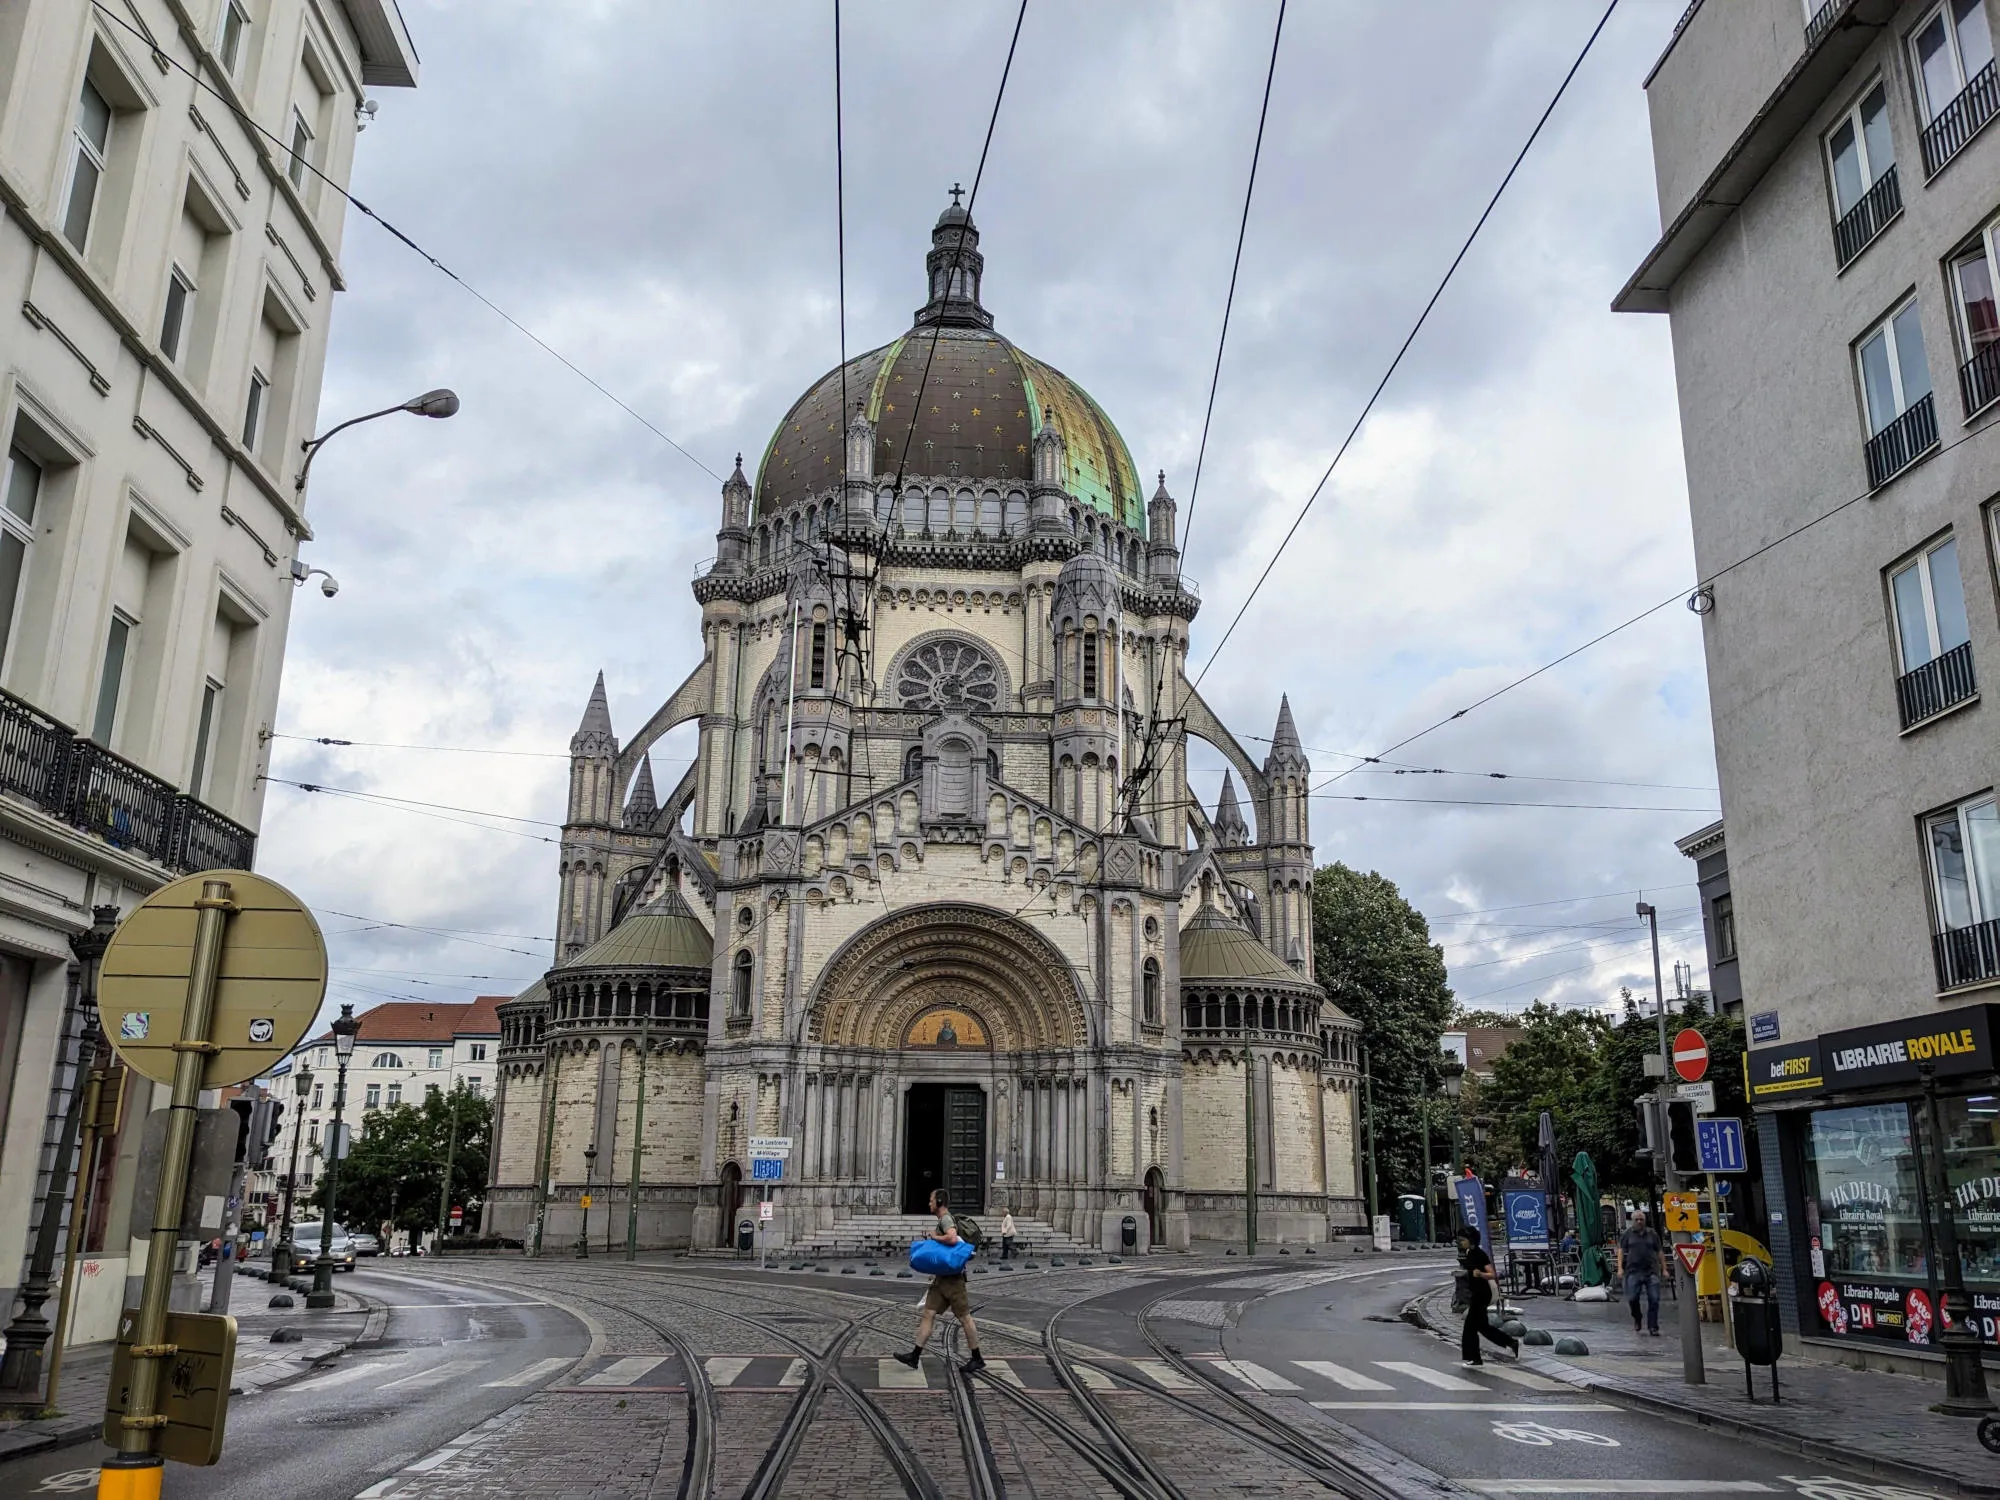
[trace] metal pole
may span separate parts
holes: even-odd
[[[286,1179],[282,1219],[279,1241],[273,1249],[273,1270],[276,1275],[291,1276],[294,1251],[292,1236],[292,1225],[300,1146],[304,1131],[304,1119],[305,1095],[295,1095],[297,1111],[293,1122],[289,1172]]]
[[[626,1237],[625,1260],[635,1261],[638,1235],[638,1198],[641,1184],[644,1120],[651,1009],[649,1004],[648,1014],[642,1020],[642,1032],[636,1089]],[[659,998],[656,992],[652,1004],[659,1004]]]
[[[228,1313],[235,1266],[234,1254],[241,1227],[241,1206],[247,1186],[248,1160],[233,1166],[228,1202],[237,1206],[225,1210],[224,1222],[213,1276],[209,1311],[213,1314]]]
[[[99,1493],[134,1497],[158,1497],[161,1488],[163,1460],[154,1452],[155,1436],[168,1419],[155,1411],[165,1361],[178,1351],[165,1341],[168,1304],[203,1078],[209,1056],[217,1050],[209,1038],[215,989],[228,917],[236,910],[229,881],[208,878],[194,904],[197,920],[181,1034],[176,1046],[175,1068],[154,1215],[169,1222],[152,1225],[141,1296],[129,1351],[131,1370],[126,1415],[120,1420],[115,1455],[105,1463]],[[148,1470],[149,1474],[112,1477],[115,1470]]]
[[[1666,1008],[1657,930],[1657,908],[1642,901],[1634,909],[1649,922],[1662,1073],[1657,1092],[1667,1191],[1678,1192],[1683,1182],[1672,1158],[1669,1073],[1671,1060],[1668,1042]],[[1705,1366],[1701,1335],[1698,1293],[1694,1276],[1686,1271],[1676,1254],[1669,1272],[1675,1279],[1682,1350],[1683,1380],[1688,1385],[1705,1384]],[[1684,1233],[1661,1236],[1663,1242],[1686,1243]]]
[[[1731,1348],[1735,1346],[1733,1330],[1733,1311],[1728,1293],[1728,1282],[1724,1251],[1724,1224],[1715,1175],[1709,1172],[1706,1177],[1713,1236],[1713,1246],[1721,1291],[1719,1296],[1726,1342]]]
[[[1431,1147],[1429,1113],[1430,1099],[1427,1095],[1420,1100],[1422,1166],[1421,1173],[1424,1204],[1424,1218],[1426,1243],[1436,1243],[1434,1216],[1434,1190],[1431,1175]]]
[[[1956,1235],[1955,1211],[1944,1164],[1945,1139],[1934,1062],[1919,1062],[1929,1137],[1926,1168],[1935,1215],[1936,1260],[1942,1263],[1939,1340],[1946,1362],[1946,1398],[1930,1408],[1944,1415],[1982,1417],[1995,1411],[1987,1389],[1980,1355],[1981,1341],[1967,1321],[1973,1307],[1965,1286]],[[1956,1317],[1946,1315],[1946,1304],[1956,1310]]]
[[[1379,1150],[1373,1106],[1372,1083],[1368,1050],[1364,1043],[1361,1049],[1365,1123],[1368,1152],[1365,1160],[1367,1200],[1371,1235],[1374,1231],[1374,1222],[1379,1214],[1378,1202],[1377,1161]]]
[[[1257,1248],[1257,1157],[1254,1079],[1254,1062],[1247,1048],[1244,1052],[1245,1078],[1245,1132],[1246,1250],[1248,1255],[1254,1256]]]
[[[73,1310],[74,1280],[84,1234],[88,1187],[96,1148],[106,1069],[93,1066],[86,1094],[82,1140],[72,1192],[70,1221],[45,1392],[42,1404],[44,1411],[56,1410],[69,1317]]]
[[[552,1161],[554,1126],[554,1086],[558,1055],[552,1047],[545,1051],[544,1063],[543,1138],[536,1187],[537,1198],[532,1256],[540,1257],[543,1251],[544,1235],[548,1203],[549,1177]]]
[[[461,1086],[454,1082],[451,1097],[452,1106],[445,1168],[440,1190],[437,1234],[433,1253],[441,1253],[443,1241],[448,1228],[450,1199],[455,1163],[455,1152],[458,1129]]]
[[[313,1288],[307,1295],[306,1306],[310,1309],[330,1309],[337,1305],[332,1285],[331,1236],[336,1214],[338,1165],[342,1154],[342,1122],[345,1099],[345,1081],[350,1059],[337,1051],[337,1072],[331,1129],[326,1151],[327,1171],[325,1200],[322,1209],[320,1255],[315,1259]]]

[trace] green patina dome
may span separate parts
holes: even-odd
[[[712,961],[712,938],[678,894],[670,889],[665,895],[630,915],[583,952],[561,966],[565,969],[604,968],[709,968]]]
[[[1311,983],[1277,957],[1242,926],[1211,907],[1204,907],[1179,933],[1179,970],[1182,984],[1286,984],[1299,987]]]
[[[1065,487],[1074,497],[1120,524],[1139,530],[1145,523],[1145,500],[1130,450],[1109,417],[1077,383],[994,332],[977,294],[984,260],[977,251],[978,231],[955,205],[940,216],[928,261],[933,295],[908,333],[823,375],[792,406],[766,446],[756,484],[756,514],[780,513],[837,483],[844,472],[844,428],[857,403],[876,428],[875,473],[1026,482],[1031,473],[1032,445],[1046,418],[1062,436],[1067,450]]]

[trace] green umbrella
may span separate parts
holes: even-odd
[[[1609,1279],[1602,1244],[1604,1234],[1600,1209],[1597,1172],[1588,1154],[1580,1151],[1573,1160],[1572,1169],[1578,1224],[1578,1235],[1582,1250],[1579,1272],[1579,1284],[1590,1286],[1605,1285]]]

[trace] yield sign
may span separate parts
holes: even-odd
[[[1700,1032],[1692,1028],[1685,1028],[1676,1035],[1672,1044],[1672,1063],[1677,1074],[1689,1083],[1701,1080],[1707,1072],[1709,1057],[1706,1041]]]
[[[1697,1275],[1699,1266],[1706,1252],[1706,1245],[1699,1243],[1684,1243],[1673,1246],[1676,1255],[1684,1268],[1691,1277]]]

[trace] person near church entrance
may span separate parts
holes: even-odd
[[[1012,1260],[1014,1242],[1016,1235],[1016,1225],[1010,1210],[1004,1213],[1000,1226],[1001,1248],[1001,1260]]]
[[[966,1374],[977,1373],[985,1368],[975,1326],[969,1310],[967,1275],[962,1270],[958,1275],[933,1277],[925,1298],[915,1344],[907,1354],[898,1354],[893,1357],[913,1370],[919,1366],[924,1348],[931,1334],[937,1313],[950,1310],[963,1330],[970,1356],[960,1367]],[[937,1216],[938,1224],[931,1237],[947,1245],[959,1243],[955,1219],[949,1209],[947,1194],[941,1189],[930,1194],[930,1209]]]
[[[1464,1225],[1457,1234],[1462,1266],[1467,1273],[1467,1308],[1461,1336],[1461,1360],[1465,1366],[1480,1366],[1483,1362],[1480,1346],[1481,1337],[1508,1351],[1515,1358],[1519,1357],[1519,1342],[1495,1329],[1487,1319],[1497,1278],[1491,1258],[1481,1245],[1474,1229]]]
[[[1658,1234],[1649,1226],[1644,1210],[1634,1213],[1618,1244],[1619,1267],[1636,1336],[1641,1330],[1641,1296],[1646,1302],[1646,1329],[1654,1337],[1659,1337],[1661,1246]]]

